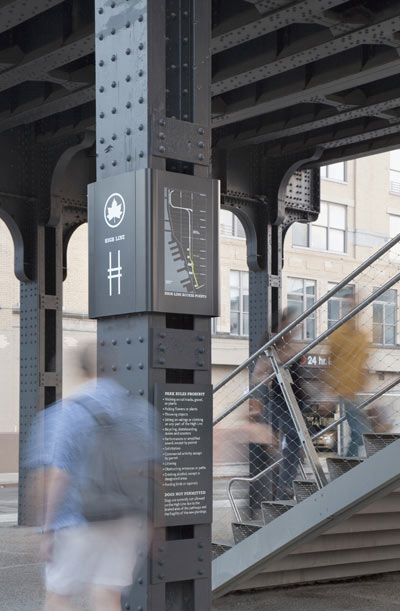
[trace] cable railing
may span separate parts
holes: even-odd
[[[397,347],[391,335],[390,325],[396,327],[397,303],[394,287],[400,280],[400,273],[389,256],[384,257],[400,240],[400,234],[388,242],[307,309],[287,324],[283,322],[282,329],[214,387],[216,416],[213,423],[215,428],[216,501],[213,526],[214,540],[229,542],[230,513],[238,523],[264,520],[265,503],[291,506],[296,492],[293,482],[306,480],[321,489],[332,477],[331,458],[349,463],[342,468],[349,468],[358,463],[352,457],[364,456],[363,435],[372,433],[385,436],[386,416],[392,408],[395,429],[400,430],[400,398],[390,397],[386,394],[400,383],[400,368],[397,364]],[[335,349],[350,338],[354,332],[354,342],[348,341],[350,350],[364,340],[366,356],[360,361],[355,351],[344,358],[344,375],[335,356]],[[302,324],[312,314],[318,330],[317,338],[303,339],[306,326]],[[336,388],[337,381],[343,374],[348,390]],[[381,349],[375,344],[382,335]],[[387,375],[390,380],[381,386],[381,382]],[[232,488],[241,483],[237,491]],[[306,398],[301,398],[302,389]]]
[[[259,480],[273,470],[282,463],[283,457],[277,460],[255,476],[251,477],[235,477],[230,479],[227,489],[227,495],[237,522],[242,522],[242,518],[233,495],[232,492],[232,487],[236,482],[253,483]],[[357,406],[357,410],[361,411],[365,409],[400,383],[400,376],[397,376],[395,380],[391,382],[383,388]],[[346,416],[342,416],[336,420],[322,430],[312,436],[310,440],[314,441],[329,432],[335,429],[346,420]]]

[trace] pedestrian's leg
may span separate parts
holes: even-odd
[[[93,586],[92,591],[92,598],[94,609],[96,611],[121,611],[121,592],[107,588],[103,586]]]
[[[73,608],[71,598],[70,596],[64,596],[51,592],[47,592],[46,597],[45,605],[43,611],[72,611]]]
[[[296,478],[298,469],[300,450],[300,442],[296,431],[292,430],[285,437],[285,445],[283,451],[283,461],[281,466],[280,489],[280,499],[283,500],[293,498],[293,482]]]

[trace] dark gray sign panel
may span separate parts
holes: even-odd
[[[156,501],[156,513],[159,523],[167,526],[210,523],[212,519],[212,385],[157,384],[155,388],[155,404],[160,415],[162,434],[162,447],[164,486],[160,497]]]
[[[218,282],[218,239],[219,182],[214,180],[155,170],[138,171],[113,177],[89,186],[90,297],[89,312],[91,317],[151,311],[198,314],[208,316],[219,315]]]

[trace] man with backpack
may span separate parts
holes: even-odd
[[[144,400],[132,398],[126,389],[110,379],[92,377],[94,360],[86,349],[82,358],[82,368],[90,379],[70,398],[45,410],[36,422],[27,462],[35,474],[33,482],[45,479],[45,500],[43,511],[42,555],[46,563],[46,611],[63,611],[72,608],[73,596],[89,590],[94,610],[99,611],[120,611],[121,590],[131,584],[135,573],[145,559],[151,532],[151,525],[148,519],[152,483],[157,480],[158,459],[157,422],[153,408]],[[42,449],[40,439],[44,440]]]

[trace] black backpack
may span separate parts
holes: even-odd
[[[82,514],[88,521],[113,520],[129,515],[146,513],[146,501],[148,490],[148,477],[149,467],[145,452],[142,453],[143,461],[138,460],[138,451],[143,440],[136,440],[132,438],[132,431],[126,424],[123,418],[114,418],[106,412],[102,411],[99,403],[93,400],[76,402],[89,412],[95,423],[89,438],[84,459],[85,473],[79,486]]]

